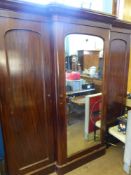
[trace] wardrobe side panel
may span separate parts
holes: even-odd
[[[108,94],[108,105],[107,120],[107,124],[109,124],[115,122],[116,118],[122,115],[124,111],[125,102],[126,98],[127,90],[127,80],[128,72],[129,54],[129,49],[130,35],[122,33],[112,32],[111,31],[110,46],[110,58],[109,71]]]

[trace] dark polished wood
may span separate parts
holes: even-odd
[[[117,120],[115,119],[123,114],[126,100],[127,92],[127,77],[128,73],[129,57],[129,49],[130,38],[128,34],[113,32],[111,32],[110,43],[110,55],[109,72],[108,74],[110,82],[109,80],[108,85],[108,95],[107,93],[108,98],[108,102],[107,122],[108,124],[112,124]]]
[[[50,169],[54,170],[54,137],[53,130],[52,109],[52,105],[50,73],[51,72],[47,71],[51,69],[50,64],[49,40],[46,29],[43,24],[29,21],[21,21],[13,19],[6,19],[0,18],[0,22],[1,28],[0,35],[1,39],[0,44],[1,53],[0,62],[3,64],[0,64],[0,84],[2,85],[0,91],[2,113],[1,118],[3,131],[4,135],[4,139],[5,147],[8,169],[10,175],[30,173],[31,172],[35,172],[32,174],[44,173],[44,167],[50,171]],[[45,174],[47,174],[47,170]]]
[[[72,17],[80,19],[84,19],[99,22],[101,22],[113,25],[113,26],[127,29],[131,29],[131,23],[129,23],[129,22],[117,19],[116,9],[118,4],[119,3],[114,0],[113,1],[113,8],[112,15],[107,14],[98,12],[95,12],[91,10],[82,9],[66,6],[55,3],[53,3],[49,5],[36,4],[27,2],[19,2],[16,0],[1,0],[0,4],[0,8],[6,9],[9,10],[28,13],[33,14],[37,13],[39,15],[43,15],[51,17],[52,16],[57,15],[61,16]]]
[[[131,23],[127,21],[120,20],[116,19],[118,20],[114,20],[112,24],[112,26],[116,27],[121,28],[129,29],[130,31],[131,27]]]
[[[127,76],[129,57],[129,44],[131,24],[118,20],[113,16],[95,12],[54,4],[46,6],[27,3],[21,3],[2,0],[0,3],[0,78],[0,103],[1,113],[0,115],[4,139],[5,153],[5,157],[8,175],[28,174],[37,175],[47,175],[56,169],[59,175],[63,174],[87,162],[104,154],[105,152],[105,136],[107,124],[113,123],[118,115],[122,114],[124,109],[127,84]],[[64,60],[65,56],[64,49],[64,40],[66,35],[74,33],[92,35],[97,36],[102,38],[104,42],[104,69],[102,91],[103,95],[102,112],[101,143],[93,147],[86,150],[82,150],[73,156],[67,157],[67,120],[65,114],[66,93],[65,92],[65,67]]]
[[[78,153],[73,155],[72,157],[72,155],[68,157],[67,156],[67,161],[68,163],[73,161],[74,160],[79,158],[80,157],[87,155],[95,150],[98,150],[102,148],[102,147],[105,148],[103,145],[104,144],[99,143],[101,144],[98,144],[87,149],[79,151]]]
[[[55,69],[57,72],[56,77],[57,83],[57,98],[56,96],[57,102],[57,112],[58,110],[57,117],[57,133],[58,133],[56,138],[57,140],[57,145],[58,157],[57,162],[58,166],[61,166],[67,162],[68,162],[74,159],[75,160],[77,156],[76,155],[80,156],[82,156],[84,151],[85,154],[88,154],[88,150],[87,148],[87,153],[85,150],[81,150],[81,153],[77,153],[74,155],[69,160],[67,157],[67,120],[65,110],[66,99],[65,80],[65,66],[64,62],[65,62],[64,58],[65,56],[64,49],[64,45],[65,37],[69,34],[75,34],[73,33],[82,34],[93,35],[101,37],[105,42],[104,43],[104,65],[106,64],[106,60],[108,60],[108,55],[109,55],[108,51],[109,45],[108,41],[109,35],[109,30],[101,28],[93,27],[67,23],[65,23],[55,19],[53,27],[54,29],[54,34],[55,42],[54,40],[55,50],[55,64],[56,68]],[[106,106],[104,106],[105,102],[106,86],[103,86],[102,91],[104,95],[103,96],[103,105],[105,109],[103,112],[102,117],[103,122],[104,124],[107,109],[106,111]],[[102,138],[103,139],[105,138],[103,137],[105,128],[106,127],[102,126],[102,130],[101,134]],[[103,82],[106,82],[107,76],[106,72],[104,75]],[[61,144],[59,144],[60,139],[61,140],[62,140]],[[95,147],[91,149],[95,150],[97,148]],[[103,144],[104,140],[100,140]]]
[[[79,156],[79,158],[77,158],[71,161],[72,162],[67,162],[67,163],[61,166],[56,165],[57,168],[56,171],[58,175],[62,175],[82,165],[89,162],[90,161],[96,159],[105,154],[105,147],[102,147],[93,151],[88,154],[82,155],[84,156]]]

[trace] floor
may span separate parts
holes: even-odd
[[[123,170],[123,153],[124,147],[123,149],[123,144],[118,144],[116,147],[112,146],[107,149],[107,153],[103,156],[80,167],[66,174],[67,175],[127,175]],[[52,173],[51,175],[56,175],[56,173]]]
[[[99,135],[99,138],[98,136],[95,142],[94,139],[94,132],[93,132],[89,134],[89,138],[87,139],[84,138],[84,121],[81,121],[77,122],[71,125],[68,125],[67,130],[67,151],[68,155],[71,155],[81,150],[83,150],[93,146],[99,143],[100,141],[100,132],[98,135],[98,130],[97,132],[97,136]],[[75,148],[74,146],[75,144]]]
[[[100,143],[100,130],[99,132],[98,130],[96,135],[98,136],[96,140],[94,142],[94,133],[93,131],[88,134],[88,137],[87,134],[85,136],[85,106],[83,105],[77,105],[73,103],[67,105],[67,119],[68,117],[67,126],[67,155],[70,156],[80,151],[91,147],[99,143]],[[92,126],[93,124],[91,123],[90,125]]]

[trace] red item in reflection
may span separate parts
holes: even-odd
[[[72,72],[70,73],[66,72],[66,79],[69,80],[80,80],[80,73],[78,72]]]
[[[95,122],[99,120],[100,120],[101,116],[100,114],[101,108],[101,106],[102,96],[97,96],[95,97],[91,97],[90,100],[90,105],[89,103],[90,107],[90,117],[89,128],[89,132],[93,132],[94,130]]]

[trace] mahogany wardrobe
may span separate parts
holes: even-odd
[[[105,154],[106,150],[106,138],[108,127],[114,123],[117,116],[120,116],[124,111],[127,89],[127,80],[129,59],[130,45],[131,24],[119,20],[114,16],[97,13],[82,9],[73,8],[55,4],[44,6],[25,3],[21,3],[10,1],[2,1],[0,4],[0,117],[4,143],[5,155],[5,161],[6,173],[9,175],[46,175],[56,171],[60,175],[61,175],[79,166]],[[70,155],[67,152],[68,143],[67,142],[68,137],[67,130],[67,111],[66,107],[67,103],[67,96],[65,83],[65,73],[66,69],[65,62],[65,38],[74,34],[79,35],[88,35],[101,38],[103,42],[103,80],[101,92],[102,92],[100,141],[91,146],[78,151]],[[74,150],[77,145],[73,144]]]

